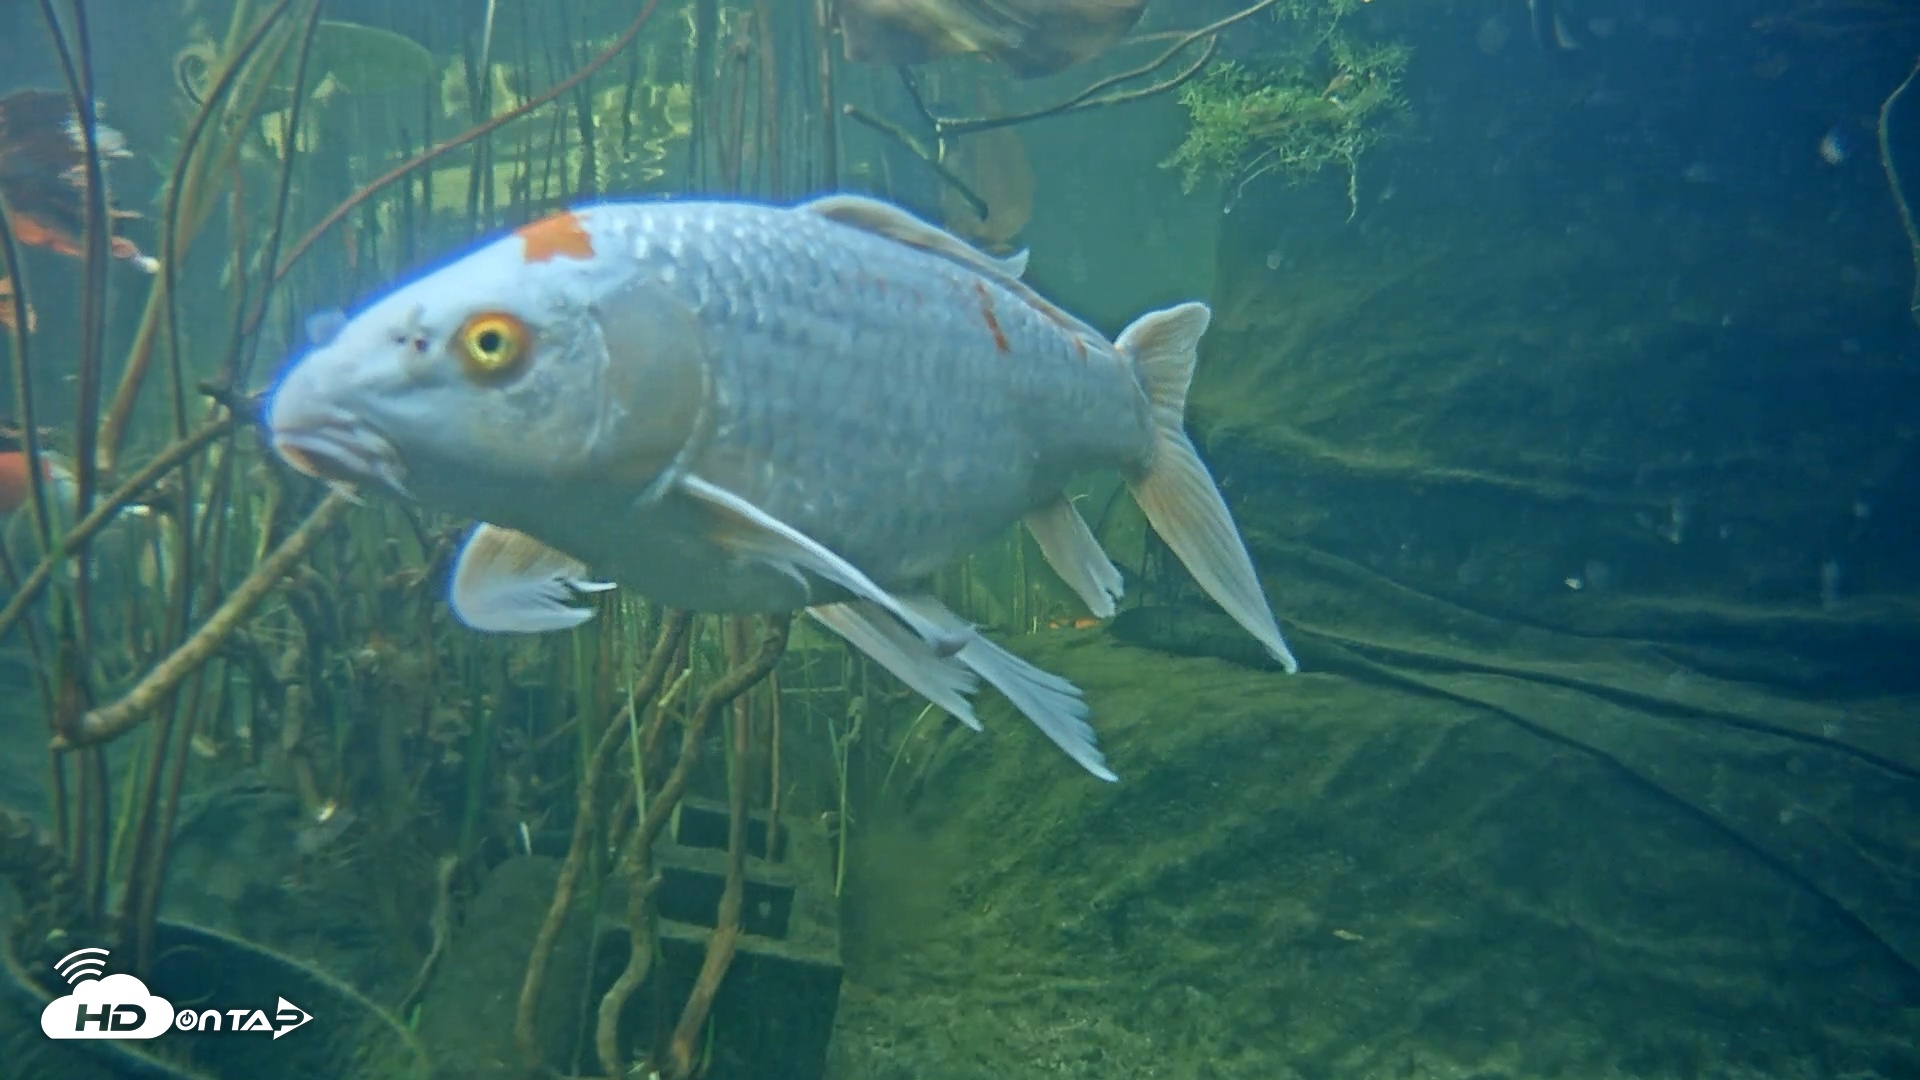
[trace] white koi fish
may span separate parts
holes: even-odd
[[[1023,520],[1050,564],[1099,618],[1113,614],[1122,579],[1062,490],[1077,474],[1118,469],[1153,526],[1211,596],[1285,666],[1296,670],[1228,510],[1182,427],[1185,397],[1210,309],[1195,302],[1144,315],[1112,342],[1023,284],[1024,256],[997,260],[888,203],[835,195],[788,208],[744,202],[604,202],[553,215],[488,242],[325,327],[274,388],[264,417],[276,452],[298,471],[344,485],[366,480],[480,522],[456,563],[449,602],[463,623],[483,631],[533,633],[576,627],[592,614],[570,601],[609,584],[590,580],[588,568],[661,604],[710,613],[806,611],[935,703],[978,729],[968,698],[984,678],[1088,771],[1111,780],[1077,688],[998,647],[921,590],[929,575]]]

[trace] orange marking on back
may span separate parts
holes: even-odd
[[[975,281],[975,288],[980,300],[983,317],[993,337],[997,350],[1004,355],[1010,352],[1009,345],[992,306],[992,300],[983,283]]]
[[[596,254],[591,238],[576,215],[569,210],[531,222],[515,231],[525,242],[524,260],[530,263],[549,261],[557,257],[587,260]]]
[[[1072,336],[1080,360],[1084,363],[1089,360],[1087,345],[1084,337],[1076,333]]]

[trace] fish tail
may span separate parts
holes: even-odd
[[[1205,590],[1290,673],[1298,671],[1297,661],[1284,641],[1228,507],[1183,427],[1187,395],[1197,358],[1198,343],[1210,324],[1211,310],[1203,303],[1189,303],[1141,316],[1121,333],[1115,346],[1135,364],[1150,403],[1155,436],[1154,451],[1146,470],[1128,479],[1130,490],[1152,527]]]

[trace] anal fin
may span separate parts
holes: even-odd
[[[1123,595],[1123,579],[1071,502],[1063,495],[1051,503],[1028,514],[1024,521],[1050,567],[1072,588],[1096,618],[1109,618],[1115,613],[1117,600]]]
[[[585,564],[515,530],[481,522],[468,537],[454,563],[448,601],[455,616],[468,627],[484,632],[534,634],[574,628],[593,618],[594,609],[570,604],[577,594],[611,590],[614,584],[587,579]]]

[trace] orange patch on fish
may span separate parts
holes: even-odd
[[[19,304],[14,294],[11,278],[0,277],[0,327],[10,331],[17,328],[21,313]],[[36,329],[36,316],[34,311],[29,305],[25,310],[25,327],[30,333]]]
[[[21,451],[0,452],[0,515],[10,514],[25,506],[32,496],[26,453]]]
[[[993,337],[997,349],[1003,356],[1010,351],[1009,344],[993,309],[991,297],[983,283],[975,282],[975,288],[980,300],[983,317]]]
[[[524,260],[531,263],[544,262],[560,257],[585,260],[594,256],[595,252],[591,238],[576,215],[571,212],[562,212],[534,221],[515,231],[525,242]]]

